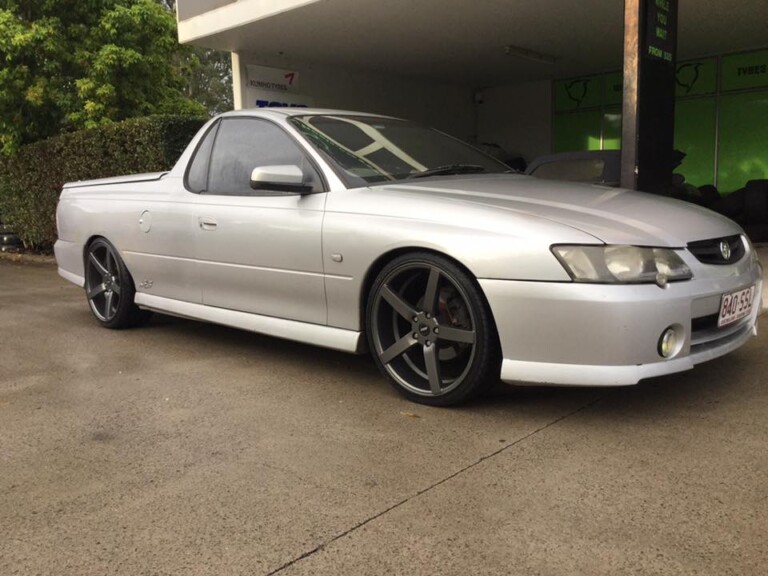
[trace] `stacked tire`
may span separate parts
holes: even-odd
[[[743,226],[748,235],[753,242],[768,242],[768,179],[749,181],[745,187],[744,200],[744,219]]]

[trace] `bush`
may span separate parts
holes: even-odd
[[[65,182],[139,173],[170,170],[192,137],[204,123],[206,119],[175,116],[150,116],[106,125],[98,128],[66,134],[23,146],[16,155],[0,159],[0,211],[4,221],[15,229],[27,248],[46,251],[51,249],[56,239],[55,211],[60,191]]]

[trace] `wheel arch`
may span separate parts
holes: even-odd
[[[146,324],[153,313],[140,309],[135,302],[135,282],[118,249],[106,236],[99,234],[92,234],[83,245],[84,279],[84,286],[88,303],[95,318],[103,327],[113,329],[129,328]],[[93,282],[89,282],[91,264],[89,255],[93,255],[93,265],[97,268]],[[104,250],[104,260],[100,264],[96,249]],[[102,301],[96,302],[100,296]],[[118,296],[115,304],[115,295]]]
[[[111,245],[117,253],[120,258],[125,269],[130,277],[135,286],[135,280],[133,274],[125,261],[125,260],[117,247],[109,238],[102,234],[91,234],[83,245],[82,258],[84,269],[84,276],[87,265],[88,250],[95,241],[100,239],[105,241]]]
[[[498,332],[494,316],[486,296],[480,285],[476,276],[466,265],[456,258],[442,251],[421,246],[405,246],[390,250],[378,256],[368,268],[361,284],[358,315],[360,324],[363,332],[367,332],[366,313],[373,285],[379,274],[388,263],[401,256],[413,253],[427,253],[445,258],[464,271],[475,284],[489,312],[496,338],[498,338]]]
[[[82,255],[84,264],[86,259],[88,251],[93,242],[99,239],[103,239],[109,241],[107,238],[102,235],[98,234],[92,234],[86,241],[83,245]]]
[[[360,310],[364,317],[362,321],[368,347],[379,370],[399,392],[415,402],[436,406],[447,406],[464,402],[489,387],[499,376],[502,356],[498,328],[486,295],[476,275],[460,260],[439,250],[410,246],[391,250],[377,257],[366,272],[362,284]],[[451,320],[452,316],[438,301],[439,287],[433,280],[435,270],[446,276],[443,282],[454,284],[456,298],[462,300],[456,306],[470,308],[471,318]],[[394,282],[387,285],[391,295],[383,298],[389,302],[389,309],[380,307],[382,282]],[[424,307],[415,301],[420,293],[425,299],[432,284],[430,305]],[[457,336],[463,330],[472,330],[473,339],[462,339]],[[418,293],[414,295],[409,284],[414,280],[413,272],[420,276],[415,287]],[[386,315],[392,315],[400,320],[391,323]],[[447,340],[448,357],[442,358],[446,346],[443,340]],[[400,298],[400,304],[393,303]],[[429,281],[424,276],[426,270]]]

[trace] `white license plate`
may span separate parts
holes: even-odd
[[[724,295],[722,299],[719,317],[718,318],[718,327],[723,327],[731,324],[749,315],[752,309],[754,299],[755,285],[745,289]]]

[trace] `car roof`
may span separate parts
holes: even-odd
[[[271,116],[290,117],[310,115],[356,116],[374,117],[383,118],[395,118],[388,115],[346,110],[323,108],[293,107],[275,107],[271,108],[251,108],[239,110],[235,110],[221,114],[222,117],[233,116],[246,116],[267,117]]]

